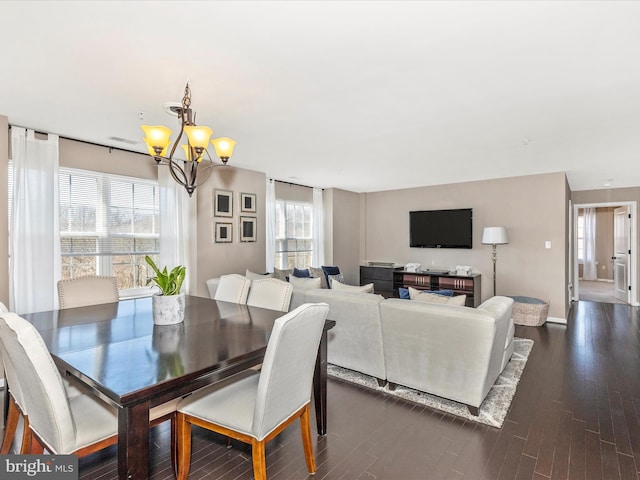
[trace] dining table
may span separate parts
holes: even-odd
[[[149,413],[151,408],[184,396],[205,386],[230,379],[234,375],[261,364],[274,323],[284,312],[193,296],[185,296],[184,322],[170,325],[155,325],[152,316],[152,303],[150,297],[123,300],[113,303],[21,315],[33,324],[41,335],[61,372],[83,384],[94,394],[118,409],[118,479],[147,479],[149,475]],[[318,435],[325,435],[327,430],[327,331],[335,325],[334,321],[326,320],[314,371],[313,394]]]

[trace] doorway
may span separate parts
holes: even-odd
[[[619,202],[615,203],[579,204],[573,206],[572,225],[573,286],[573,300],[583,300],[608,303],[636,304],[636,289],[629,287],[636,285],[636,268],[635,253],[631,247],[637,243],[636,234],[636,202]]]

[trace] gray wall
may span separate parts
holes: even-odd
[[[339,189],[325,189],[323,198],[325,207],[324,225],[325,229],[325,264],[339,266],[347,284],[359,285],[360,247],[360,194]],[[326,254],[329,250],[330,255]]]
[[[508,232],[509,244],[498,246],[497,277],[497,295],[520,295],[536,297],[550,302],[550,316],[564,319],[568,308],[567,275],[567,239],[568,191],[564,173],[555,173],[370,193],[365,194],[366,199],[364,209],[365,261],[391,261],[401,264],[415,262],[430,268],[448,268],[458,265],[472,265],[475,272],[482,274],[482,300],[492,296],[492,275],[491,246],[481,245],[482,229],[487,226],[505,226]],[[473,208],[473,249],[422,249],[409,247],[409,210]],[[551,241],[551,249],[545,249],[545,241]]]
[[[214,168],[211,178],[207,182],[196,189],[197,197],[197,241],[190,247],[196,251],[197,261],[196,295],[208,297],[206,286],[206,279],[230,273],[244,274],[246,269],[256,272],[264,272],[266,263],[265,218],[266,178],[264,173],[227,166]],[[213,196],[215,188],[233,191],[233,217],[213,217]],[[257,242],[239,242],[239,224],[241,216],[257,217]],[[214,243],[214,226],[215,222],[233,223],[233,243]],[[240,193],[256,193],[256,213],[244,213],[240,211]]]

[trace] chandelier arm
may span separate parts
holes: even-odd
[[[169,160],[171,160],[172,159],[176,149],[179,144],[181,139],[183,135],[185,123],[184,121],[184,117],[183,117],[181,122],[181,126],[179,134],[176,140],[173,145],[169,156]]]
[[[169,169],[172,176],[176,182],[185,187],[189,184],[186,175],[184,171],[176,162],[169,158]],[[180,173],[183,178],[179,178],[176,173],[176,168]]]

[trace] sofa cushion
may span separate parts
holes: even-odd
[[[330,284],[328,276],[331,275],[337,275],[341,273],[339,267],[335,266],[323,266],[321,267],[327,283],[327,288],[331,288],[331,284]]]
[[[461,295],[449,297],[429,292],[425,292],[420,290],[409,287],[409,291],[410,299],[413,300],[428,303],[435,303],[453,305],[464,306],[466,301],[466,295]]]
[[[328,282],[330,286],[332,285],[332,281],[334,280],[343,284],[345,284],[344,277],[344,276],[341,272],[340,274],[330,275],[327,276]]]
[[[287,277],[292,275],[293,273],[293,269],[289,269],[283,270],[276,268],[274,268],[273,276],[278,279],[280,280],[287,281]]]
[[[321,278],[322,282],[322,284],[321,288],[328,288],[327,281],[325,276],[324,273],[321,268],[311,267],[309,267],[309,270],[312,277],[317,278]]]
[[[362,286],[357,286],[347,285],[340,282],[334,279],[331,279],[331,288],[337,291],[341,291],[359,293],[373,293],[374,288],[374,284],[370,283]]]
[[[267,278],[271,278],[275,275],[272,273],[258,273],[251,271],[248,269],[246,269],[245,276],[251,280],[255,280]]]
[[[293,270],[293,274],[291,274],[295,277],[302,278],[307,278],[311,277],[310,271],[307,269],[300,269],[294,268]]]
[[[293,275],[289,277],[289,283],[291,283],[294,288],[311,289],[309,288],[319,289],[321,288],[322,278],[300,277]]]

